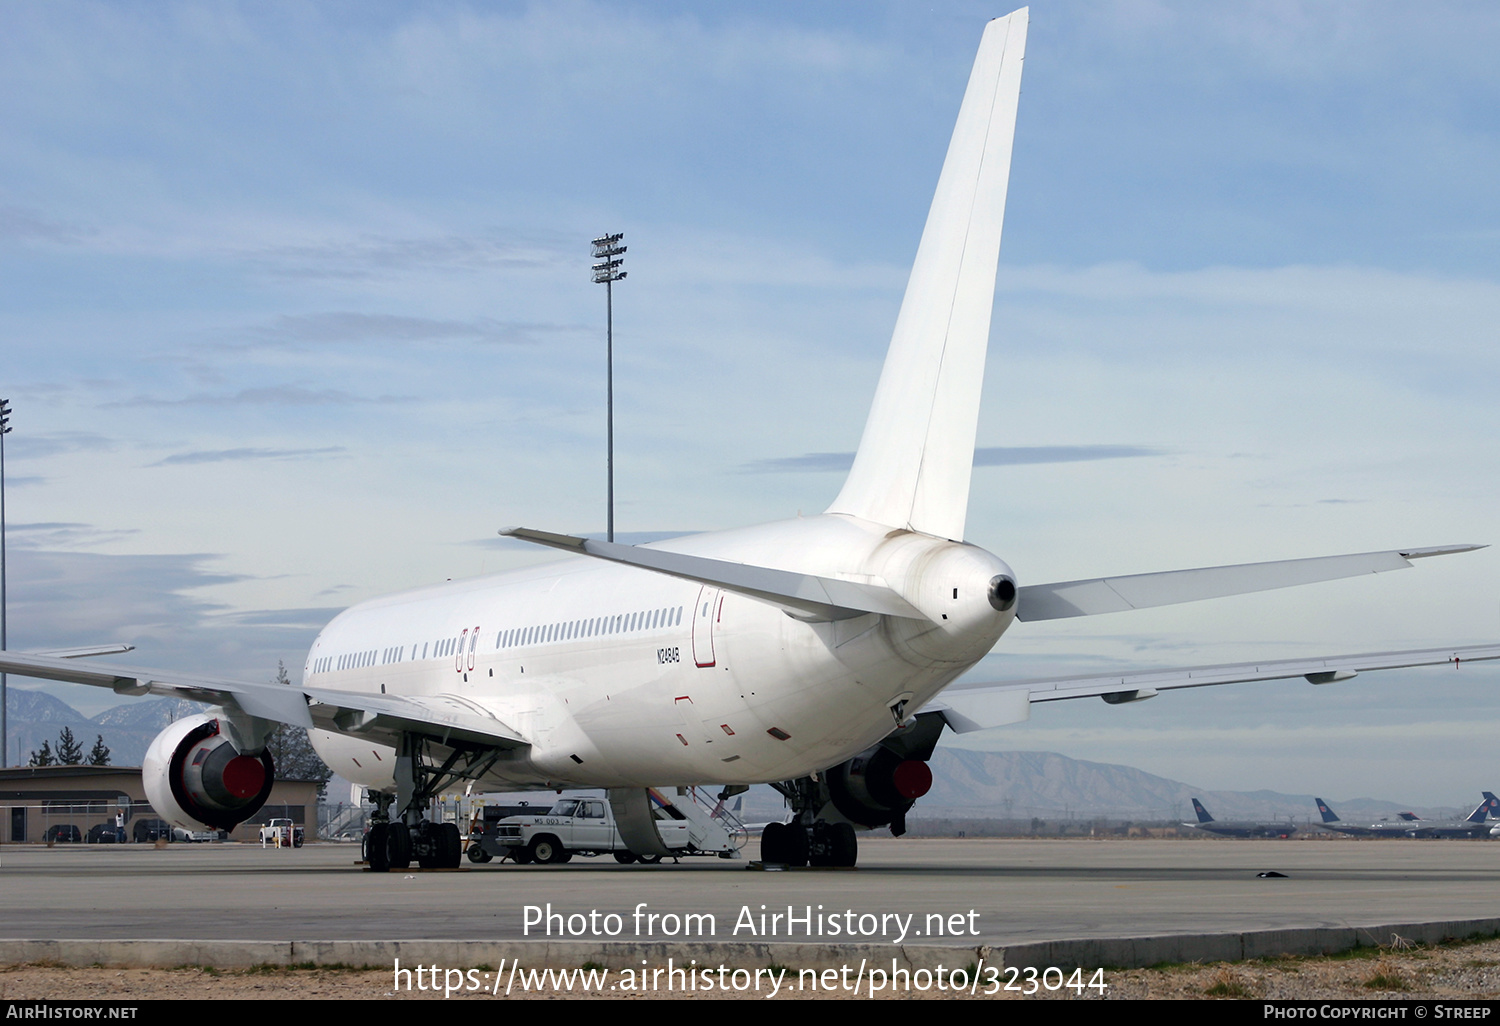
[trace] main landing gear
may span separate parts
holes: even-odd
[[[856,866],[858,851],[857,836],[853,826],[847,820],[824,818],[827,812],[837,813],[828,802],[826,786],[818,778],[806,777],[772,785],[788,799],[795,814],[790,823],[771,823],[764,828],[761,841],[761,863],[800,867],[805,866],[846,868]]]
[[[397,794],[373,793],[376,808],[365,842],[366,861],[374,873],[408,869],[414,859],[422,869],[457,869],[463,856],[462,838],[456,823],[434,823],[423,815],[436,793],[456,780],[479,776],[494,762],[498,752],[455,748],[437,767],[427,755],[428,741],[418,735],[402,734],[396,761]],[[392,807],[399,811],[396,819],[391,818]]]
[[[854,758],[816,774],[771,785],[785,797],[794,814],[791,823],[767,825],[762,836],[762,862],[792,866],[853,867],[857,861],[856,825],[873,829],[887,826],[895,837],[906,833],[906,813],[931,786],[932,778],[928,764],[946,722],[940,713],[922,713],[901,722],[891,734]]]

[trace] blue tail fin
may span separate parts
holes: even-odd
[[[1193,798],[1192,803],[1200,823],[1209,823],[1214,821],[1213,818],[1197,798]]]

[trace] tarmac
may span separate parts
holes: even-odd
[[[1500,933],[1500,846],[1486,841],[957,839],[863,838],[858,869],[760,870],[753,841],[742,860],[685,859],[679,864],[622,866],[607,858],[577,858],[563,866],[471,865],[448,871],[367,872],[352,845],[322,844],[287,850],[246,845],[0,846],[0,964],[45,961],[75,965],[389,965],[393,964],[497,965],[520,958],[529,966],[634,966],[697,959],[699,964],[830,966],[870,957],[915,966],[974,964],[1097,968],[1317,953]]]

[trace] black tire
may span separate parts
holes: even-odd
[[[858,849],[857,835],[852,825],[848,823],[833,824],[830,833],[831,852],[830,865],[843,868],[851,868],[856,865]]]
[[[625,850],[617,850],[613,852],[614,860],[621,864],[631,864],[637,861],[636,857],[632,852]]]
[[[364,838],[364,855],[371,871],[378,872],[387,872],[390,868],[388,840],[388,824],[373,824]]]
[[[443,823],[439,828],[440,850],[442,854],[441,868],[455,869],[460,867],[462,859],[462,840],[457,825],[452,823]]]
[[[519,865],[526,865],[531,863],[533,859],[529,848],[523,847],[512,847],[507,849],[507,852],[514,862]]]
[[[386,849],[388,865],[391,870],[402,871],[409,868],[412,856],[412,848],[410,834],[406,825],[402,823],[393,823],[388,826],[386,837]]]
[[[467,851],[467,856],[470,861],[477,864],[484,864],[492,861],[492,856],[483,847],[478,841],[471,841]]]
[[[527,850],[531,860],[539,864],[560,864],[566,860],[568,854],[558,839],[550,835],[539,835],[533,839]]]
[[[783,824],[783,863],[790,868],[799,868],[808,865],[809,832],[798,823]]]
[[[769,823],[764,827],[761,837],[761,860],[763,864],[785,864],[787,860],[787,854],[786,825],[781,823]]]
[[[643,864],[648,865],[654,865],[661,862],[663,856],[654,854],[652,855],[646,855],[638,856],[639,861]]]

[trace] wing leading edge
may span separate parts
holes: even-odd
[[[959,734],[1027,720],[1031,703],[1098,696],[1113,704],[1143,700],[1166,690],[1304,677],[1315,685],[1350,679],[1359,672],[1440,665],[1500,659],[1500,644],[1454,648],[1415,650],[1140,671],[1134,673],[1080,676],[966,684],[946,690],[926,708],[942,712],[950,725]]]
[[[1408,568],[1412,559],[1466,552],[1488,547],[1480,544],[1463,544],[1203,568],[1023,586],[1018,589],[1017,620],[1032,621],[1094,615],[1251,593]]]
[[[0,652],[0,671],[23,676],[110,688],[120,695],[137,696],[149,694],[219,705],[265,720],[359,736],[384,744],[393,744],[404,731],[446,744],[451,740],[509,749],[529,745],[525,738],[477,704],[452,696],[406,696],[378,695],[192,675],[90,662],[85,664],[52,655]]]

